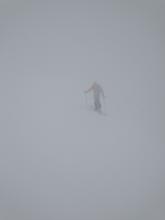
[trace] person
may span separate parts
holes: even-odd
[[[96,82],[94,82],[89,89],[84,92],[86,93],[93,92],[94,106],[94,110],[100,112],[101,112],[102,105],[101,104],[101,96],[104,100],[105,97],[104,92],[101,86]]]

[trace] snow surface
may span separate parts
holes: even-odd
[[[164,126],[163,115],[164,89],[162,55],[162,45],[159,38],[163,31],[156,24],[162,25],[161,19],[150,21],[144,15],[131,13],[134,7],[130,6],[128,14],[125,6],[120,14],[118,6],[114,6],[113,10],[102,5],[86,8],[87,3],[66,5],[52,3],[50,7],[43,5],[38,9],[37,4],[32,10],[25,6],[26,10],[21,5],[11,9],[10,16],[4,13],[3,32],[1,43],[0,107],[0,219],[5,220],[85,220],[156,220],[162,220],[164,215],[165,194],[164,145],[163,130]],[[86,101],[84,92],[95,79],[101,84],[105,90],[106,102],[103,108],[108,116],[103,116],[91,111],[89,107],[92,103],[92,97],[89,93]],[[149,11],[144,7],[145,13],[161,12],[154,5]]]

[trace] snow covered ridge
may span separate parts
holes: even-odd
[[[99,117],[95,112],[87,110],[83,97],[83,77],[78,82],[73,80],[69,81],[67,77],[44,77],[36,76],[25,78],[17,77],[11,82],[6,78],[2,87],[5,92],[2,100],[1,119],[1,128],[3,128],[3,135],[1,139],[1,149],[3,152],[1,155],[1,160],[4,165],[0,167],[4,202],[2,207],[6,208],[12,213],[17,209],[19,214],[24,213],[28,216],[32,211],[32,216],[38,218],[42,215],[61,216],[64,220],[66,215],[79,217],[81,213],[94,216],[101,215],[106,212],[116,217],[119,209],[123,215],[125,212],[132,215],[138,209],[143,209],[143,204],[141,200],[146,204],[148,203],[148,198],[157,196],[161,187],[161,181],[163,173],[163,168],[162,164],[164,160],[161,152],[162,148],[158,140],[158,134],[155,128],[148,127],[148,119],[155,117],[155,113],[148,115],[147,110],[143,119],[137,109],[141,105],[147,109],[149,102],[145,105],[140,103],[138,99],[130,103],[124,104],[119,96],[111,97],[111,102],[107,101],[108,117]],[[106,87],[106,95],[112,94],[112,87]],[[152,135],[149,140],[147,136],[148,131]],[[93,99],[92,94],[88,101],[92,103]]]

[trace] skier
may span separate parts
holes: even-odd
[[[96,82],[94,82],[91,87],[87,90],[86,89],[85,93],[93,92],[94,104],[94,110],[98,112],[101,112],[101,106],[102,108],[101,101],[101,95],[104,100],[105,97],[104,92],[101,86]]]

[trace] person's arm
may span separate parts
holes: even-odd
[[[93,84],[89,89],[84,92],[87,93],[88,93],[93,90]]]

